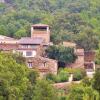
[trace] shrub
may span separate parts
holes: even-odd
[[[58,75],[58,76],[60,80],[60,82],[64,82],[68,81],[69,75],[66,71],[62,70],[61,70]]]
[[[84,69],[79,68],[75,69],[68,68],[62,69],[63,68],[59,69],[58,74],[59,75],[47,74],[46,76],[46,80],[51,81],[56,83],[63,82],[67,82],[69,78],[69,76],[72,72],[73,76],[73,81],[78,81],[82,79],[86,76],[86,73]]]
[[[92,79],[91,79],[87,77],[85,77],[82,81],[82,85],[86,87],[87,86],[91,86],[92,83]]]
[[[67,72],[62,69],[60,69],[58,73],[58,75],[54,75],[50,73],[46,75],[46,80],[56,82],[54,83],[64,82],[68,81],[69,75]]]
[[[63,69],[68,73],[71,74],[75,72],[77,70],[74,68],[67,68]]]
[[[56,75],[54,75],[50,73],[46,75],[46,80],[55,82],[56,80]]]
[[[86,76],[86,71],[84,69],[78,68],[74,71],[73,75],[73,79],[74,81],[78,81],[82,79]]]
[[[73,74],[73,79],[74,81],[78,81],[82,79],[86,76],[86,72],[85,69],[79,68],[66,68],[64,69],[67,73],[72,74]]]

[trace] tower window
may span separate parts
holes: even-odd
[[[47,27],[34,27],[34,30],[39,30],[43,31],[47,30]]]

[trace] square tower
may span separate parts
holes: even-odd
[[[49,25],[43,24],[34,24],[36,25],[32,25],[31,28],[31,38],[43,38],[45,43],[47,43],[47,45],[50,41],[50,32]]]

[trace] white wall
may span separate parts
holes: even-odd
[[[22,51],[23,57],[35,57],[36,55],[36,51],[34,50],[35,51],[30,51],[28,52],[32,52],[32,55],[31,56],[27,56],[26,53],[27,51]]]
[[[34,50],[30,51],[23,50],[19,50],[17,51],[12,51],[14,52],[12,53],[17,52],[21,53],[23,57],[35,57],[37,54],[38,53]],[[32,55],[31,56],[27,56],[26,53],[27,52],[32,52]]]

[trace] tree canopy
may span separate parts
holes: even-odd
[[[20,62],[17,60],[16,62],[16,57],[18,58],[18,54],[14,59],[15,54],[13,55],[14,54],[2,53],[0,51],[0,100],[41,100],[39,99],[46,100],[52,100],[50,99],[54,100],[56,99],[58,95],[55,90],[52,85],[50,85],[47,81],[43,80],[41,80],[37,77],[39,77],[38,72],[32,69],[30,69],[26,66],[20,61]],[[20,59],[20,56],[19,57]],[[23,62],[23,59],[22,60]]]
[[[46,51],[46,55],[50,58],[54,59],[60,62],[69,63],[71,63],[75,61],[77,57],[74,52],[74,49],[72,48],[66,47],[59,45],[52,45],[54,46],[50,46]]]
[[[96,49],[98,48],[98,44],[100,41],[100,33],[99,35],[100,29],[100,16],[99,9],[100,11],[99,5],[100,1],[98,0],[55,0],[31,0],[5,0],[5,3],[0,3],[0,34],[1,34],[17,38],[19,38],[23,36],[30,36],[30,27],[32,24],[41,23],[48,24],[50,25],[52,34],[51,35],[51,40],[55,43],[62,41],[60,40],[65,40],[72,41],[78,43],[78,45],[84,48],[85,50]],[[90,32],[88,31],[87,28],[89,28]],[[90,42],[92,39],[92,43]]]

